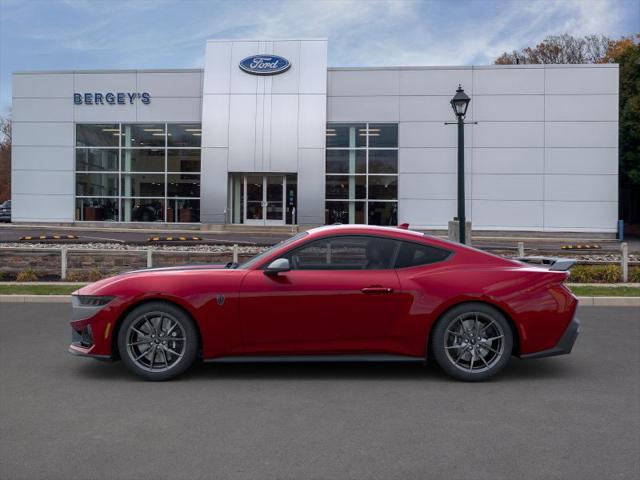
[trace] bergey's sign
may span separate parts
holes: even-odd
[[[240,69],[248,73],[258,75],[272,75],[282,73],[290,68],[291,64],[287,59],[276,55],[253,55],[242,60],[239,64]]]
[[[139,101],[143,104],[148,105],[152,99],[148,92],[117,92],[93,93],[74,93],[73,100],[75,105],[80,105],[84,104],[89,105],[117,105],[134,104],[134,102]]]

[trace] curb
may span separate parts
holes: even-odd
[[[579,306],[608,306],[631,307],[640,307],[640,297],[615,297],[599,296],[597,297],[577,297],[579,301]]]
[[[612,297],[600,296],[598,297],[577,297],[579,301],[579,306],[608,306],[631,307],[640,307],[640,297]],[[71,300],[70,295],[0,295],[0,303],[70,303]]]
[[[0,295],[0,303],[71,303],[71,295]]]

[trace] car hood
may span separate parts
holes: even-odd
[[[82,287],[71,294],[76,295],[101,295],[115,287],[121,284],[128,284],[152,277],[158,278],[167,276],[174,277],[184,273],[203,271],[213,271],[222,273],[235,271],[230,269],[226,269],[224,264],[213,264],[209,265],[196,265],[169,267],[153,268],[130,271],[106,278],[92,283]]]

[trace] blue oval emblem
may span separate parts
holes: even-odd
[[[258,75],[272,75],[281,73],[289,69],[291,65],[287,59],[276,55],[252,55],[242,60],[239,65],[240,69],[248,73]]]

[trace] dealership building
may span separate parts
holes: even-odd
[[[466,212],[475,230],[565,231],[615,233],[618,219],[618,66],[612,64],[341,68],[327,67],[327,39],[263,40],[208,40],[203,69],[24,72],[13,73],[12,217],[14,222],[81,223],[153,222],[160,224],[316,225],[339,222],[390,225],[407,222],[417,229],[444,229],[457,212],[457,130],[450,100],[459,84],[471,98],[465,129]]]

